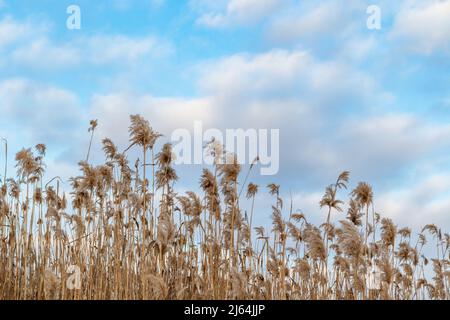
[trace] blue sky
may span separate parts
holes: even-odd
[[[8,139],[11,151],[43,142],[48,145],[48,177],[59,175],[66,178],[76,174],[77,160],[85,157],[89,137],[87,131],[89,119],[99,119],[99,128],[95,135],[93,161],[102,162],[100,139],[109,136],[123,148],[127,145],[128,114],[142,113],[157,130],[168,135],[176,128],[191,129],[195,120],[201,120],[205,126],[217,128],[280,128],[281,167],[278,176],[262,178],[253,173],[251,179],[263,185],[269,182],[279,182],[287,196],[292,191],[295,207],[314,217],[323,217],[317,205],[324,189],[343,169],[352,171],[352,188],[359,181],[368,181],[374,186],[376,210],[383,215],[393,217],[399,224],[417,227],[434,221],[447,231],[450,226],[450,23],[450,1],[390,1],[336,0],[318,1],[274,0],[133,0],[65,1],[0,0],[0,136]],[[373,3],[381,8],[382,30],[368,30],[366,8]],[[68,30],[66,8],[73,3],[81,8],[81,30]],[[200,169],[183,167],[179,187],[193,189]],[[261,221],[270,214],[269,200],[261,196]]]

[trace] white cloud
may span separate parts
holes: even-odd
[[[41,37],[28,43],[23,44],[12,52],[12,58],[14,62],[37,68],[49,69],[62,68],[69,68],[83,64],[98,65],[102,65],[114,63],[115,66],[123,66],[157,58],[161,58],[173,52],[172,46],[154,37],[133,38],[121,35],[97,35],[78,39],[68,44],[59,44],[51,41],[45,37]]]
[[[151,36],[139,38],[133,38],[121,35],[100,35],[96,36],[92,36],[88,38],[80,39],[79,44],[85,51],[88,61],[98,64],[102,64],[114,62],[125,63],[134,63],[141,59],[147,59],[165,56],[173,52],[173,48],[170,44]]]
[[[68,68],[79,64],[81,59],[80,53],[77,47],[66,45],[58,46],[52,43],[49,39],[43,37],[19,47],[11,53],[12,60],[16,63],[23,65],[30,66],[34,68],[43,69]]]
[[[450,147],[447,136],[450,136],[450,125],[430,123],[418,117],[400,113],[394,114],[371,115],[345,122],[337,131],[337,138],[333,152],[338,156],[337,161],[344,164],[361,177],[365,176],[369,179],[387,179],[391,176],[400,175],[405,168],[414,164],[418,161],[426,159],[433,155],[438,150]]]
[[[375,197],[375,209],[383,215],[390,217],[401,226],[409,226],[417,229],[427,224],[432,223],[436,224],[445,230],[450,230],[450,222],[448,218],[448,212],[450,212],[450,173],[441,173],[421,178],[417,177],[414,181],[410,181],[410,186],[397,188],[380,194]]]
[[[292,50],[303,48],[318,56],[327,57],[336,61],[343,61],[356,64],[362,61],[370,61],[372,55],[379,53],[382,37],[375,33],[367,33],[365,23],[367,5],[359,0],[330,0],[317,2],[306,1],[292,2],[271,16],[269,22],[264,30],[264,34],[268,42],[277,47],[288,48]],[[383,13],[389,11],[390,5],[383,3]],[[387,19],[387,15],[382,17]],[[378,55],[375,59],[380,59]]]
[[[25,39],[33,35],[41,33],[45,27],[41,24],[37,25],[30,21],[23,22],[19,22],[14,19],[10,16],[4,16],[0,21],[0,50],[4,49],[8,46],[17,42],[18,41]]]
[[[117,34],[100,34],[76,37],[66,42],[59,42],[51,39],[50,28],[45,23],[35,23],[30,21],[20,22],[6,16],[0,22],[0,50],[6,49],[0,64],[14,63],[18,65],[44,70],[65,69],[83,65],[102,65],[114,63],[114,66],[126,66],[140,62],[149,63],[153,60],[163,58],[173,53],[174,49],[171,43],[154,36],[133,37]]]
[[[336,35],[342,33],[342,31],[348,24],[350,17],[350,12],[349,8],[335,1],[320,3],[312,8],[304,8],[304,6],[292,7],[283,14],[277,17],[271,25],[269,32],[273,39],[279,41],[290,41],[316,37],[321,35],[330,34]]]
[[[226,5],[225,12],[220,12],[214,11],[205,13],[197,19],[197,23],[209,27],[221,27],[252,23],[257,22],[271,14],[285,3],[283,0],[229,0]]]
[[[149,120],[154,129],[167,136],[175,129],[182,128],[191,129],[195,120],[199,120],[203,121],[205,125],[210,125],[214,120],[216,113],[209,99],[158,98],[147,95],[139,95],[127,93],[116,93],[118,94],[100,95],[93,96],[90,109],[90,117],[99,119],[100,127],[99,125],[98,134],[103,137],[109,137],[123,146],[127,145],[128,137],[127,129],[129,124],[129,116],[132,114],[140,114]]]
[[[293,210],[298,210],[305,214],[306,219],[310,222],[321,224],[325,218],[319,214],[321,212],[319,203],[323,196],[323,192],[319,191],[315,192],[300,192],[293,195],[292,200],[293,206]]]
[[[333,61],[320,61],[305,51],[272,50],[265,53],[255,55],[239,54],[206,64],[203,68],[204,74],[200,81],[200,86],[208,93],[212,93],[221,97],[232,100],[238,98],[260,99],[265,98],[300,97],[324,101],[331,97],[335,99],[346,95],[363,96],[375,89],[373,81],[365,74],[345,64]]]
[[[336,55],[344,60],[357,62],[366,61],[370,54],[376,51],[379,44],[374,36],[357,37],[349,39],[342,44]]]
[[[9,136],[12,132],[16,132],[18,136],[23,134],[28,139],[36,142],[61,142],[71,137],[71,130],[78,126],[82,116],[77,96],[67,90],[52,86],[39,84],[30,80],[22,79],[10,79],[0,82],[0,112],[2,116],[0,120],[3,126],[10,128]],[[64,130],[64,138],[61,134],[61,130]]]
[[[398,41],[408,50],[413,52],[427,55],[439,52],[450,53],[450,1],[446,0],[432,0],[430,1],[411,1],[404,6],[397,15],[391,36],[394,41]]]

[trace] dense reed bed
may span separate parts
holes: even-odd
[[[215,159],[213,167],[202,169],[198,192],[176,193],[177,174],[174,168],[171,144],[165,144],[160,151],[153,148],[160,135],[154,131],[145,119],[136,115],[131,117],[129,148],[120,152],[112,141],[106,138],[102,141],[106,160],[104,164],[94,166],[88,160],[97,121],[90,122],[91,142],[85,160],[79,163],[81,175],[71,179],[71,190],[61,190],[59,178],[44,178],[44,159],[46,148],[41,144],[32,149],[23,149],[15,155],[17,176],[7,180],[7,164],[2,175],[0,199],[0,299],[450,299],[450,293],[450,237],[432,223],[415,232],[407,228],[400,228],[388,218],[383,218],[374,211],[374,197],[370,185],[361,182],[351,191],[343,192],[349,185],[349,172],[344,172],[327,188],[319,206],[327,210],[320,227],[310,224],[308,214],[293,211],[289,200],[282,199],[279,185],[258,186],[247,181],[248,171],[243,172],[234,155],[225,152],[220,144],[212,141],[206,148]],[[255,203],[262,192],[273,197],[272,216],[273,227],[269,230],[255,225]],[[133,165],[127,159],[127,152],[136,148],[141,155]],[[348,206],[337,196],[341,194],[349,195]],[[425,257],[424,252],[433,252],[433,257]],[[249,170],[257,164],[256,158]]]

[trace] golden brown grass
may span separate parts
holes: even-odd
[[[207,146],[216,163],[209,169],[204,168],[199,182],[200,192],[177,193],[175,187],[178,177],[174,169],[171,145],[166,143],[155,155],[155,144],[159,136],[141,116],[131,116],[130,145],[122,154],[110,139],[102,140],[106,161],[103,165],[94,166],[88,162],[96,121],[91,121],[89,150],[85,161],[79,163],[81,175],[71,179],[71,192],[66,194],[60,187],[59,177],[44,181],[45,146],[41,144],[32,149],[23,149],[16,154],[17,178],[2,180],[0,198],[0,299],[450,299],[449,265],[450,245],[449,235],[434,225],[426,225],[415,240],[410,229],[398,229],[394,222],[374,212],[374,197],[371,186],[362,182],[352,191],[346,218],[339,216],[339,223],[333,223],[337,214],[342,215],[344,202],[336,197],[349,186],[350,172],[343,172],[334,183],[328,187],[319,205],[328,209],[323,225],[315,226],[309,222],[307,216],[284,205],[279,185],[270,184],[267,191],[274,201],[272,212],[273,229],[268,232],[262,227],[254,227],[255,203],[262,188],[248,181],[248,171],[242,186],[238,181],[242,169],[233,156],[224,152],[222,146],[213,141]],[[127,159],[127,151],[138,146],[143,157],[132,166]],[[74,289],[70,280],[79,267],[80,272],[80,287]],[[423,253],[428,244],[436,254],[434,258],[427,258]],[[223,157],[235,160],[223,165]],[[250,208],[243,208],[244,196]]]

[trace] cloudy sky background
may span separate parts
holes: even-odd
[[[351,170],[351,189],[361,180],[373,184],[376,211],[395,219],[400,226],[420,227],[427,223],[438,223],[447,233],[450,226],[450,1],[388,1],[339,0],[315,1],[278,0],[101,0],[96,1],[0,0],[0,137],[8,138],[10,153],[43,142],[48,146],[47,177],[58,175],[65,179],[77,174],[77,161],[85,158],[89,142],[88,125],[90,119],[98,119],[99,125],[94,138],[92,161],[97,164],[103,160],[100,142],[103,137],[111,137],[123,150],[127,145],[128,115],[139,113],[146,117],[155,129],[165,134],[164,143],[175,128],[192,129],[195,120],[201,120],[205,128],[280,128],[280,173],[276,176],[260,178],[255,170],[249,179],[263,186],[270,182],[280,183],[285,196],[292,194],[294,209],[301,209],[312,220],[323,221],[325,214],[319,210],[318,203],[326,185],[331,184],[342,170]],[[181,180],[177,183],[181,190],[195,189],[200,167],[177,167]],[[81,6],[82,30],[66,29],[66,9],[71,3]],[[366,28],[367,7],[372,4],[379,5],[382,15],[382,30],[370,30]],[[265,190],[259,197],[256,220],[263,224],[269,223],[270,201]],[[341,193],[342,199],[348,199],[348,191]]]

